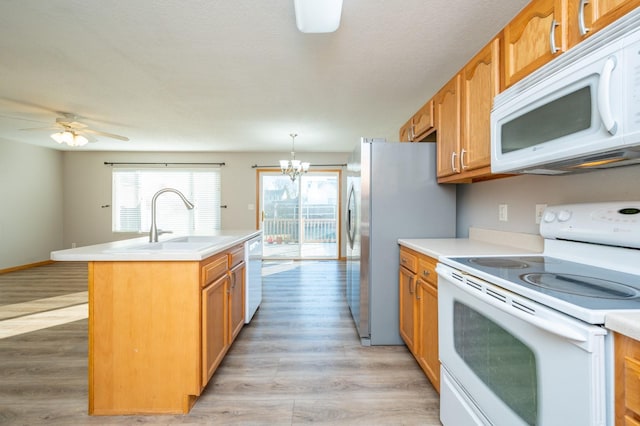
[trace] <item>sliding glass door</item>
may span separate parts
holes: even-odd
[[[299,177],[294,181],[279,172],[269,171],[259,171],[260,210],[261,214],[260,227],[263,232],[263,257],[273,259],[337,259],[339,255],[338,245],[339,227],[339,192],[340,171],[324,171],[311,172]]]

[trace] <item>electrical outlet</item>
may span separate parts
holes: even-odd
[[[536,224],[540,224],[544,211],[547,206],[547,204],[536,204],[535,209],[535,222]]]
[[[76,243],[74,242],[71,243],[71,248],[76,248]]]
[[[499,207],[499,221],[508,221],[508,205],[506,204],[500,204]]]

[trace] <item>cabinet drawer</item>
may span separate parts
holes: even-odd
[[[244,246],[243,244],[234,247],[230,249],[229,254],[229,268],[232,268],[240,263],[244,261]]]
[[[417,269],[417,256],[413,253],[401,247],[400,252],[400,265],[406,268],[411,272],[416,273]]]
[[[219,278],[225,274],[228,268],[228,263],[227,254],[223,254],[217,256],[210,259],[205,260],[202,269],[202,276],[201,287],[205,287]]]
[[[625,385],[625,402],[627,409],[633,411],[635,414],[640,415],[640,362],[637,360],[629,357],[625,357],[624,364],[624,369],[625,377],[624,381]]]
[[[422,256],[418,258],[418,268],[417,270],[418,278],[424,281],[429,283],[437,288],[437,275],[435,269],[437,261],[430,257],[424,257]]]

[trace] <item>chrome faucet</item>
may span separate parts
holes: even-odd
[[[179,196],[185,204],[186,208],[190,210],[194,208],[194,204],[187,200],[185,196],[179,191],[175,189],[171,188],[165,188],[160,190],[155,193],[152,199],[151,220],[151,226],[149,234],[149,242],[158,242],[158,231],[156,223],[156,201],[159,195],[166,192],[171,192],[175,193]]]

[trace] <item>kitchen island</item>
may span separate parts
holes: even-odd
[[[244,242],[258,235],[261,231],[220,231],[214,235],[173,237],[150,244],[147,237],[52,252],[51,259],[58,261],[87,261],[89,296],[89,415],[188,413],[244,324]]]

